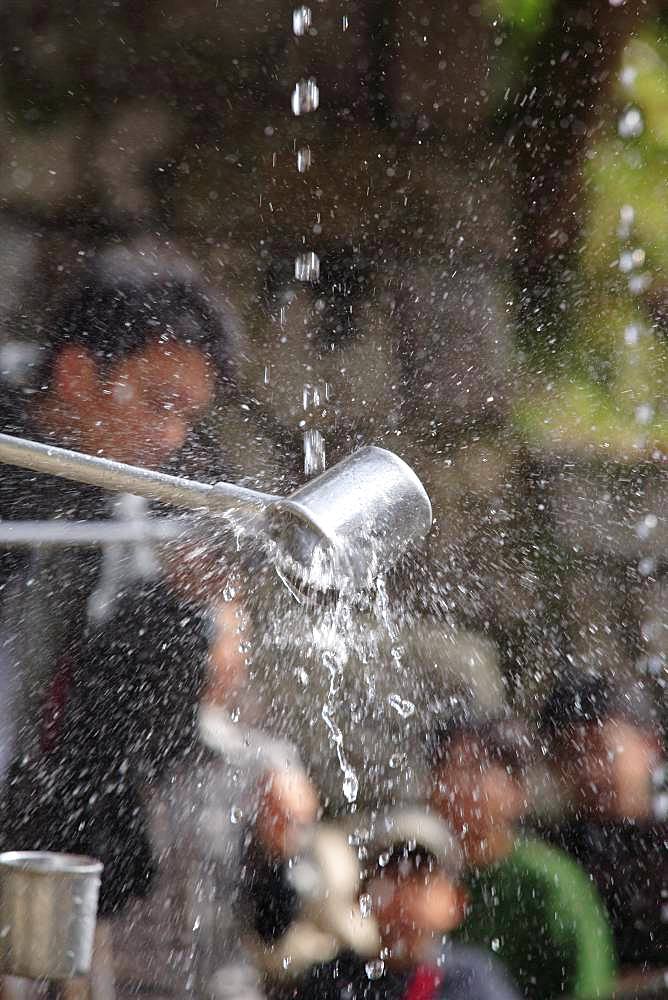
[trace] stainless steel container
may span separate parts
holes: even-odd
[[[294,492],[290,497],[276,501],[270,513],[273,535],[298,568],[297,575],[314,586],[341,586],[346,582],[356,588],[368,587],[381,572],[391,566],[410,544],[424,538],[429,532],[432,521],[431,503],[425,489],[414,471],[393,452],[369,445],[352,454]]]
[[[86,857],[46,852],[0,852],[0,970],[2,974],[38,980],[60,980],[85,975],[90,971],[97,911],[98,894],[102,863]]]

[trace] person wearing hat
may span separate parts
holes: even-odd
[[[668,890],[668,826],[665,815],[661,816],[653,789],[653,776],[660,764],[661,746],[654,710],[640,680],[634,683],[598,673],[569,671],[555,684],[546,701],[541,716],[541,731],[552,770],[566,803],[565,815],[538,828],[546,839],[569,853],[588,873],[601,894],[610,915],[620,962],[624,965],[665,965],[668,955],[668,925],[662,915]]]
[[[454,836],[437,817],[417,810],[405,809],[358,821],[348,838],[358,846],[363,865],[359,887],[358,911],[369,928],[332,960],[315,965],[291,994],[301,1000],[339,1000],[343,997],[388,1000],[519,1000],[503,968],[493,956],[444,940],[461,923],[466,898],[460,882],[463,856]],[[373,938],[376,945],[372,953],[367,945]]]
[[[529,759],[532,741],[526,727],[511,717],[483,717],[461,705],[460,710],[439,722],[433,730],[430,749],[432,781],[431,806],[453,828],[463,851],[468,871],[466,879],[469,895],[468,913],[457,935],[461,941],[489,948],[503,961],[526,999],[541,1000],[564,996],[591,1000],[611,995],[616,971],[611,929],[597,892],[579,866],[564,853],[540,840],[519,836],[517,827],[527,807],[522,773]]]

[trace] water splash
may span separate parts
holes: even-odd
[[[385,969],[385,963],[381,958],[368,961],[365,965],[365,969],[368,979],[373,980],[377,980],[383,976]]]
[[[321,432],[316,429],[307,429],[304,433],[304,471],[307,476],[314,476],[324,471],[326,466],[325,441]]]
[[[391,693],[388,697],[388,704],[403,718],[409,718],[416,711],[414,703],[408,699],[402,698],[398,693]]]
[[[328,702],[323,705],[321,714],[335,747],[343,777],[342,791],[348,803],[354,803],[357,799],[359,788],[359,781],[355,772],[348,762],[343,746],[344,740],[342,731],[334,719],[332,705]]]

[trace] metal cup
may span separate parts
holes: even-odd
[[[45,852],[6,852],[0,854],[0,970],[2,974],[40,980],[68,979],[87,974],[90,970],[96,921],[98,893],[103,864],[87,857]]]
[[[357,589],[369,586],[383,570],[393,565],[409,544],[426,537],[432,524],[432,509],[427,493],[413,470],[394,453],[370,445],[357,451],[297,490],[290,497],[278,500],[270,510],[270,531],[289,564],[291,579],[318,589],[353,587]]]

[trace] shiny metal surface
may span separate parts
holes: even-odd
[[[35,548],[40,547],[63,548],[91,548],[122,544],[158,543],[186,537],[189,524],[187,520],[175,518],[148,518],[142,521],[113,522],[109,521],[74,521],[55,519],[48,521],[14,520],[0,521],[0,547]]]
[[[274,497],[230,484],[221,483],[214,486],[57,447],[23,439],[0,433],[0,461],[37,472],[50,474],[78,482],[96,486],[110,491],[131,493],[153,500],[160,500],[180,507],[217,512],[225,512],[235,509],[256,511],[264,508]]]
[[[234,511],[267,512],[261,527],[267,527],[278,547],[279,560],[284,555],[288,574],[317,588],[340,587],[347,582],[357,588],[371,585],[380,572],[392,565],[410,544],[424,538],[432,525],[431,501],[415,473],[402,459],[387,450],[372,446],[360,449],[284,499],[225,483],[210,485],[0,434],[0,461],[115,491],[126,492],[187,508],[216,513]]]
[[[406,463],[392,452],[370,445],[354,453],[300,488],[288,498],[278,501],[272,509],[272,531],[277,540],[282,539],[287,552],[295,562],[305,568],[314,586],[337,586],[337,577],[346,577],[354,587],[368,587],[381,571],[391,566],[410,544],[420,540],[428,534],[433,519],[430,500],[418,477]]]
[[[0,855],[0,970],[3,974],[33,979],[52,980],[67,979],[87,974],[90,968],[96,922],[98,894],[102,864],[90,858],[45,852],[5,852]]]

